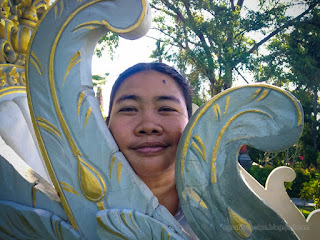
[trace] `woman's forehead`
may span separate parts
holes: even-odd
[[[174,79],[169,75],[152,70],[148,70],[150,71],[145,71],[133,74],[123,81],[118,90],[115,97],[117,98],[124,94],[127,95],[135,94],[144,95],[174,95],[183,97],[182,93],[179,87]]]

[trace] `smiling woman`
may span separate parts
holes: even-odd
[[[191,115],[192,110],[191,101],[191,96],[188,84],[184,78],[174,69],[162,63],[140,63],[130,68],[120,75],[116,81],[111,93],[108,122],[108,126],[121,151],[124,155],[136,173],[144,182],[158,199],[160,204],[164,205],[173,215],[177,214],[179,201],[175,181],[175,161],[178,144],[182,133]]]

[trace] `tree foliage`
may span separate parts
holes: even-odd
[[[159,41],[176,47],[172,49],[172,53],[165,57],[166,61],[173,62],[177,65],[181,72],[188,74],[188,78],[194,87],[204,83],[208,85],[208,93],[212,96],[224,89],[231,87],[233,81],[236,73],[241,75],[241,70],[245,65],[249,63],[252,56],[258,54],[258,49],[273,37],[298,21],[315,7],[316,3],[309,4],[307,8],[300,15],[293,17],[288,16],[287,11],[294,6],[300,5],[305,2],[292,0],[285,3],[275,0],[260,1],[256,10],[252,10],[246,7],[246,2],[243,0],[233,1],[235,0],[152,0],[151,5],[155,12],[154,22],[157,23],[155,27],[160,34]]]
[[[268,53],[251,60],[251,68],[255,73],[256,81],[266,81],[273,84],[290,87],[291,91],[301,102],[305,112],[305,125],[300,144],[300,149],[301,155],[305,156],[305,161],[307,165],[313,164],[317,166],[319,144],[317,140],[319,138],[318,121],[317,116],[319,111],[318,100],[318,93],[320,86],[320,13],[319,7],[315,7],[297,23],[293,24],[292,28],[288,31],[278,35],[267,45]],[[312,2],[307,3],[312,5]]]

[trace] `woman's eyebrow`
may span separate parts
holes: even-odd
[[[123,95],[117,99],[116,102],[117,104],[123,101],[128,100],[134,100],[136,101],[140,100],[140,97],[136,95]]]
[[[161,96],[156,96],[154,99],[157,101],[162,101],[166,100],[173,101],[179,103],[181,103],[180,99],[176,98],[175,96],[169,95],[163,95]]]

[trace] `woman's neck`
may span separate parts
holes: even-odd
[[[175,180],[174,169],[173,169],[160,174],[162,175],[152,176],[140,176],[140,177],[158,199],[159,203],[164,206],[169,210],[172,215],[175,215],[178,209],[178,205],[179,201],[175,183]]]

